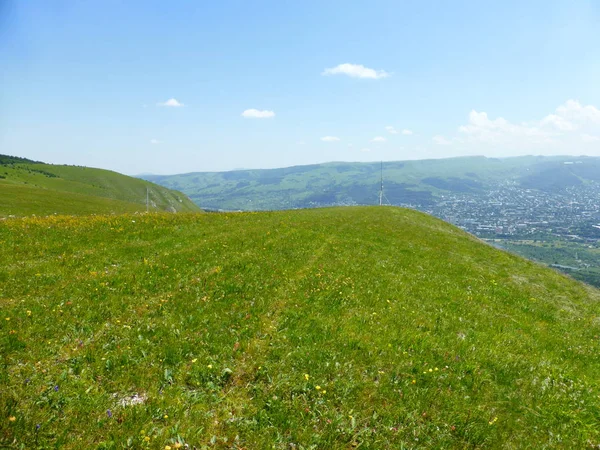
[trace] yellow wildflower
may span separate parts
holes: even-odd
[[[10,422],[14,422],[16,421],[16,417],[15,416],[11,416],[10,418],[9,416],[9,420]]]
[[[306,379],[308,381],[310,377],[309,374],[304,374],[305,381]]]

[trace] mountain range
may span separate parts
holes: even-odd
[[[409,205],[426,209],[449,193],[473,194],[477,195],[506,184],[547,192],[561,192],[572,186],[579,186],[591,182],[600,182],[600,157],[530,156],[507,158],[487,158],[482,156],[443,159],[363,163],[336,162],[275,169],[243,170],[220,172],[197,172],[173,175],[146,175],[141,178],[184,193],[202,208],[229,210],[265,210],[288,209],[322,206],[358,204],[362,205],[377,204],[382,180],[385,203],[395,205]]]

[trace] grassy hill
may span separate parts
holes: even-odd
[[[75,166],[51,165],[15,157],[0,155],[0,218],[12,215],[20,216],[27,215],[111,213],[146,211],[146,189],[149,189],[150,209],[154,211],[196,211],[200,209],[184,195],[152,183],[106,170]]]
[[[377,203],[380,184],[380,163],[356,163],[336,162],[331,163],[262,170],[238,170],[226,172],[202,172],[164,176],[148,175],[143,178],[185,193],[201,207],[230,210],[265,210],[299,208],[340,204],[358,204],[369,205]],[[383,168],[385,192],[388,203],[395,204],[427,206],[433,204],[436,198],[451,193],[468,193],[476,195],[512,183],[528,188],[549,191],[559,191],[571,186],[583,184],[590,180],[600,181],[600,158],[559,156],[555,157],[529,156],[509,158],[488,158],[480,156],[430,160],[385,162]]]
[[[0,355],[0,446],[19,448],[179,448],[187,443],[191,448],[364,449],[401,448],[596,448],[600,443],[600,292],[551,270],[496,249],[442,221],[412,210],[385,208],[307,209],[289,212],[171,215],[59,217],[12,219],[0,222]]]

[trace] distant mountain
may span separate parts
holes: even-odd
[[[200,172],[166,176],[150,175],[141,178],[184,192],[198,205],[205,208],[232,210],[264,210],[352,204],[377,204],[380,187],[381,163],[356,163],[334,162],[330,163],[261,170],[239,170],[224,172]],[[509,158],[466,157],[430,160],[383,162],[384,193],[387,203],[395,205],[413,205],[426,208],[448,193],[470,193],[474,196],[507,183],[517,184],[524,188],[548,191],[559,191],[591,181],[600,181],[600,158],[586,157],[564,157],[525,156]]]
[[[6,155],[0,155],[0,217],[28,215],[114,213],[145,211],[147,195],[149,210],[154,211],[187,212],[200,210],[188,197],[183,194],[141,179],[127,176],[111,171],[79,166],[54,165]]]

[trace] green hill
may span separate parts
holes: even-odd
[[[30,215],[112,213],[120,213],[142,211],[146,211],[146,192],[148,188],[150,210],[155,211],[199,211],[199,208],[184,195],[152,183],[106,170],[77,166],[51,165],[16,157],[0,155],[0,217]]]
[[[0,222],[0,355],[0,446],[15,448],[184,448],[286,449],[591,448],[600,446],[600,292],[546,268],[492,247],[442,221],[412,210],[373,207],[301,210],[286,212],[177,215],[162,214],[8,219]]]
[[[141,177],[172,189],[180,190],[202,207],[229,210],[270,210],[353,204],[371,205],[377,203],[380,186],[381,163],[362,163],[332,162],[332,163],[259,170],[239,170],[224,172],[200,172],[165,176],[159,175],[148,175]],[[481,156],[429,160],[384,162],[383,167],[386,201],[394,205],[416,205],[426,208],[450,193],[469,195],[475,199],[491,191],[503,189],[509,184],[551,192],[559,192],[569,187],[600,180],[600,158],[563,156],[550,157],[538,156],[529,156],[506,158],[488,158]]]

